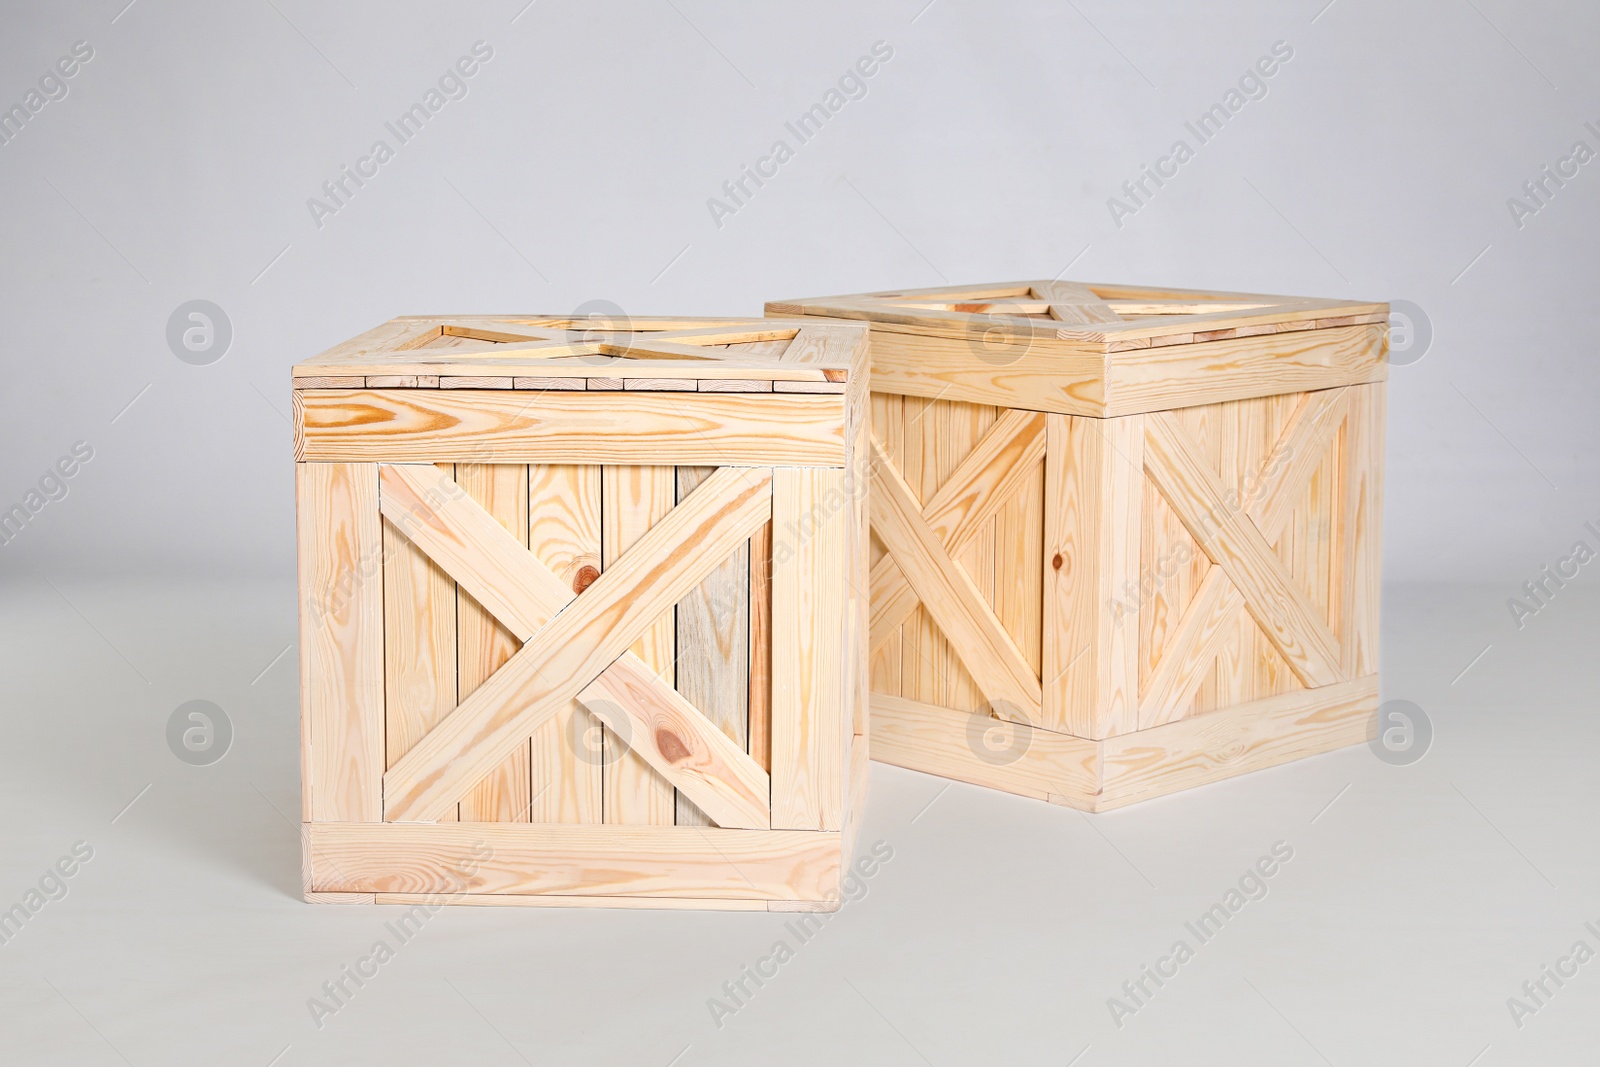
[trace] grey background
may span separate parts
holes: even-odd
[[[0,510],[18,501],[80,440],[95,456],[0,554],[0,908],[13,903],[80,839],[96,856],[0,955],[0,1062],[86,1064],[439,1062],[554,1063],[1590,1063],[1600,1031],[1600,963],[1591,963],[1519,1030],[1505,1002],[1600,919],[1595,852],[1595,591],[1587,569],[1519,630],[1505,602],[1599,520],[1593,294],[1600,162],[1591,162],[1519,229],[1506,201],[1600,122],[1594,6],[1508,3],[1008,4],[955,1],[791,6],[671,2],[318,5],[302,0],[0,5],[0,106],[10,107],[79,39],[96,55],[0,154],[4,405],[0,426]],[[289,365],[397,314],[568,310],[604,298],[635,314],[757,314],[766,298],[1059,275],[1074,279],[1414,301],[1432,322],[1431,350],[1391,374],[1385,531],[1385,692],[1426,708],[1436,739],[1422,763],[1392,768],[1360,747],[1096,818],[877,765],[864,842],[889,841],[896,857],[751,1005],[718,1030],[705,1001],[783,935],[782,916],[451,909],[321,1030],[304,1002],[380,936],[388,911],[300,904]],[[1120,1030],[1105,1003],[1279,839],[1297,850],[1270,890]],[[305,204],[480,39],[495,57],[321,229]],[[1210,144],[1119,229],[1105,205],[1281,39],[1295,54]],[[881,39],[895,56],[765,187],[718,228],[705,205]],[[184,765],[165,746],[168,716],[190,699],[211,699],[232,717],[233,751],[210,767]],[[220,362],[193,367],[167,348],[168,316],[195,298],[226,309],[234,340]]]
[[[1600,122],[1592,49],[1600,14],[1589,5],[1333,3],[1185,5],[902,4],[720,5],[691,0],[615,5],[561,3],[320,5],[284,0],[212,5],[140,0],[112,23],[122,4],[7,5],[0,42],[0,100],[9,105],[80,38],[96,56],[0,155],[7,249],[0,284],[9,408],[0,426],[0,503],[11,504],[77,439],[90,441],[97,459],[0,559],[7,572],[290,574],[292,569],[287,367],[398,313],[564,311],[603,297],[636,314],[759,314],[764,299],[998,279],[1052,277],[1413,301],[1433,320],[1433,350],[1392,377],[1385,573],[1394,580],[1520,579],[1566,545],[1596,509],[1593,271],[1600,167],[1589,166],[1519,231],[1505,203],[1527,181]],[[496,50],[468,87],[319,230],[305,204],[480,38]],[[868,87],[720,229],[706,205],[879,39],[895,49]],[[1106,204],[1281,39],[1295,56],[1146,206],[1117,229]],[[164,344],[168,314],[197,297],[223,306],[235,327],[231,352],[209,368],[181,364]]]

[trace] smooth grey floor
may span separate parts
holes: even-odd
[[[1418,703],[1436,729],[1431,750],[1413,766],[1389,766],[1363,746],[1095,817],[875,764],[862,848],[882,842],[894,852],[854,901],[802,945],[780,915],[460,908],[443,910],[318,1028],[307,1001],[372,947],[397,909],[309,906],[299,899],[297,724],[291,587],[22,584],[0,587],[0,803],[0,909],[24,899],[79,842],[94,854],[0,951],[0,1062],[7,1064],[681,1064],[1442,1064],[1593,1064],[1600,1055],[1600,962],[1586,962],[1518,1025],[1507,1003],[1581,941],[1600,951],[1600,869],[1597,856],[1596,600],[1578,580],[1518,631],[1497,587],[1392,587],[1385,590],[1385,696]],[[201,697],[224,707],[236,731],[228,756],[208,768],[184,765],[166,747],[166,720],[179,704]],[[1280,841],[1294,854],[1213,940],[1201,945],[1187,928]],[[1181,938],[1195,954],[1118,1027],[1107,1002]],[[783,938],[794,957],[719,1026],[707,1004]]]

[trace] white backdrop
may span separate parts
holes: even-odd
[[[1591,56],[1600,14],[1593,6],[1448,3],[1015,4],[949,0],[778,6],[681,0],[605,5],[520,0],[442,5],[113,1],[0,7],[0,108],[16,106],[0,148],[5,385],[0,434],[0,509],[39,507],[0,554],[3,573],[58,578],[172,570],[287,578],[293,564],[288,365],[399,313],[565,311],[604,298],[633,313],[759,314],[764,298],[1046,276],[1410,301],[1425,311],[1433,338],[1423,359],[1392,372],[1385,570],[1388,578],[1518,583],[1565,551],[1600,510],[1596,495],[1595,245],[1600,166],[1576,161],[1575,141],[1600,151],[1600,96]],[[167,344],[168,317],[197,298],[218,304],[232,328],[227,354],[207,366],[181,362]],[[1193,154],[1139,204],[1121,191],[1183,139]],[[416,103],[438,106],[404,144],[388,127]],[[1202,144],[1187,125],[1220,103],[1229,121]],[[787,127],[819,102],[830,117],[803,142]],[[48,472],[81,441],[93,457],[57,483]],[[755,166],[776,174],[732,200],[722,189]],[[343,178],[341,204],[322,185]],[[380,139],[393,158],[369,160]],[[1522,186],[1543,177],[1540,201]],[[360,187],[341,168],[367,169]]]

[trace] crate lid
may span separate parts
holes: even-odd
[[[295,365],[292,371],[296,387],[447,385],[510,388],[721,389],[725,391],[842,392],[851,375],[865,373],[867,328],[861,324],[765,319],[689,318],[582,318],[528,315],[402,316]]]
[[[872,390],[1078,414],[1106,416],[1382,380],[1386,375],[1388,304],[1377,302],[1056,281],[1028,281],[883,292],[769,302],[767,314],[787,318],[799,316],[870,322],[873,331]]]

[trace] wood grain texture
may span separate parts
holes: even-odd
[[[1341,567],[1343,615],[1341,623],[1343,665],[1346,672],[1356,676],[1378,673],[1381,576],[1381,536],[1383,497],[1386,385],[1374,384],[1349,389],[1351,398],[1343,508],[1351,517],[1347,547]]]
[[[621,393],[602,397],[591,393],[442,390],[301,390],[301,459],[326,461],[549,463],[722,464],[731,455],[750,465],[793,464],[844,465],[842,396],[783,394]]]
[[[574,894],[538,895],[512,893],[412,894],[402,893],[364,894],[368,903],[405,906],[419,904],[433,906],[444,904],[464,906],[564,908],[601,908],[635,910],[706,910],[764,912],[770,910],[774,902],[713,897],[660,897],[594,896]]]
[[[772,567],[773,532],[770,520],[753,534],[748,545],[749,562],[748,651],[747,661],[748,671],[747,719],[748,725],[747,751],[763,770],[771,769],[770,720],[771,699]]]
[[[772,514],[771,477],[764,472],[724,468],[641,538],[621,560],[608,566],[594,584],[534,636],[507,663],[383,777],[388,816],[393,821],[428,821],[443,811],[460,789],[480,778],[628,648],[637,636]]]
[[[597,579],[601,566],[601,468],[591,465],[532,465],[528,466],[529,550],[575,595]],[[529,821],[546,823],[591,824],[602,822],[602,726],[575,700],[572,706],[556,713],[549,722],[533,734],[530,745],[532,798]]]
[[[743,752],[748,746],[750,561],[748,544],[739,547],[676,605],[676,689],[686,700]],[[679,467],[676,472],[678,501],[684,500],[716,467]],[[708,816],[680,791],[676,805],[677,825],[709,825]]]
[[[1135,622],[1115,609],[1130,583],[1137,586],[1143,486],[1142,462],[1143,430],[1140,415],[1111,421],[1050,415],[1047,420],[1045,483],[1043,676],[1049,685],[1044,721],[1050,728],[1093,739],[1138,728],[1138,637]]]
[[[420,549],[403,536],[386,518],[383,524],[383,600],[384,614],[386,771],[457,704],[457,595],[454,581]],[[454,476],[447,468],[445,477]]]
[[[483,824],[385,824],[313,823],[306,828],[312,844],[312,875],[315,891],[410,894],[499,893],[650,898],[817,899],[837,895],[841,854],[839,833],[732,830],[696,827],[652,827]]]
[[[1093,741],[997,721],[875,693],[873,699],[873,759],[1088,811],[1104,811],[1362,742],[1377,704],[1377,679],[1371,676],[1317,689],[1280,694],[1135,733]]]
[[[692,805],[694,814],[710,822],[682,823],[678,825],[715,825],[728,828],[765,829],[770,827],[770,776],[732,739],[678,692],[653,684],[659,680],[654,671],[635,656],[620,659],[578,694],[578,700],[616,735],[626,739],[629,748],[678,790],[678,818],[682,820],[685,803]]]
[[[1109,416],[1190,406],[1254,397],[1323,389],[1386,380],[1387,326],[1381,322],[1334,328],[1259,335],[1117,353],[1110,361],[1105,414]]]
[[[993,518],[1018,495],[1037,474],[1036,466],[1042,459],[1045,450],[1044,415],[1032,412],[1010,411],[1001,417],[920,510],[922,519],[954,558],[962,555]],[[920,601],[891,553],[880,560],[870,573],[872,608],[871,647],[876,648],[901,626]],[[1007,524],[1007,534],[1026,536],[1025,529]],[[1001,541],[1002,552],[1010,552],[1012,541]]]
[[[1092,796],[1098,784],[1098,751],[1096,742],[974,714],[874,692],[871,704],[871,758],[877,761],[1044,800],[1050,793]]]
[[[917,499],[887,455],[877,447],[870,504],[872,528],[897,563],[927,611],[960,650],[961,659],[985,698],[1003,715],[1037,723],[1041,714],[1040,681],[1011,637],[995,619],[986,601],[965,571],[955,564],[945,547],[923,520]]]
[[[848,665],[841,621],[845,617],[849,511],[842,470],[778,467],[772,473],[773,560],[772,564],[771,731],[772,825],[775,829],[840,830],[845,786],[843,756],[852,724],[849,703],[855,687],[845,675]]]
[[[466,590],[458,591],[458,705],[485,682],[521,647],[522,639],[488,611]],[[529,746],[524,743],[459,799],[459,818],[465,822],[527,822],[530,818],[532,796]],[[486,511],[525,549],[528,526],[528,478],[526,466],[511,464],[462,464],[456,464],[455,478],[462,491]]]
[[[671,466],[606,467],[602,473],[604,569],[615,566],[641,537],[672,510],[676,497],[675,472]],[[670,783],[651,768],[646,760],[613,732],[607,729],[604,733],[603,806],[605,823],[639,825],[671,825],[675,822],[676,796]],[[631,651],[658,674],[666,688],[675,688],[675,612],[669,608],[633,643]]]
[[[1297,502],[1304,497],[1315,473],[1322,467],[1347,411],[1347,389],[1339,389],[1299,395],[1296,408],[1264,462],[1244,480],[1244,490],[1226,486],[1224,503],[1254,525],[1267,545],[1279,544]],[[1247,606],[1243,595],[1229,579],[1224,568],[1215,565],[1206,572],[1140,693],[1142,727],[1161,725],[1181,717],[1193,694],[1216,665],[1227,641],[1235,635],[1234,621]],[[1289,543],[1299,545],[1326,540],[1315,531],[1294,537]],[[1326,617],[1326,606],[1313,610],[1320,617]],[[1328,579],[1324,573],[1321,584],[1326,588]]]
[[[1326,685],[1341,680],[1337,640],[1285,572],[1282,563],[1259,532],[1230,505],[1216,472],[1199,459],[1194,441],[1168,411],[1145,415],[1144,469],[1207,556],[1224,571],[1231,583],[1242,593],[1248,610],[1278,651],[1307,686]]]
[[[1075,324],[1116,323],[1122,321],[1120,316],[1101,298],[1086,286],[1074,282],[1052,281],[1034,284],[1030,288],[1031,294],[1047,304],[1050,317],[1058,321]]]
[[[1105,810],[1366,741],[1367,726],[1378,704],[1377,677],[1370,676],[1321,687],[1284,693],[1101,742],[1103,781],[1095,810]]]
[[[296,465],[296,482],[301,649],[302,751],[302,807],[308,822],[376,821],[382,817],[381,777],[384,766],[384,656],[382,563],[383,539],[378,510],[377,465],[304,463]]]

